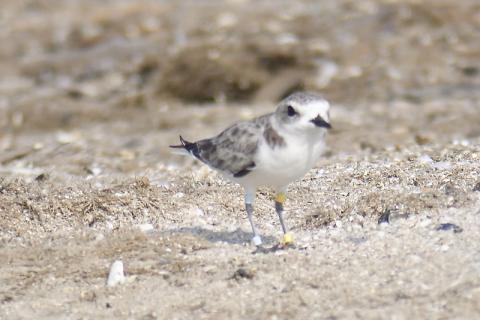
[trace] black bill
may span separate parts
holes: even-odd
[[[311,120],[310,121],[316,125],[318,127],[322,127],[327,129],[331,129],[331,127],[330,123],[326,122],[322,117],[318,116],[317,117]]]

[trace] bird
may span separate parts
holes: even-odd
[[[289,184],[301,178],[313,167],[324,152],[326,134],[332,127],[330,121],[330,103],[317,93],[300,91],[291,94],[279,102],[274,111],[250,120],[236,122],[214,137],[192,142],[187,141],[180,134],[180,145],[169,145],[181,153],[190,155],[220,173],[229,180],[239,184],[243,187],[245,208],[252,231],[253,236],[251,241],[257,247],[262,246],[263,241],[255,226],[253,219],[254,209],[253,205],[257,188],[262,187],[270,187],[275,191],[274,206],[280,222],[283,234],[282,245],[287,246],[293,244],[293,237],[288,231],[283,217],[287,188]]]

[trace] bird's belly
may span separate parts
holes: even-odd
[[[320,143],[315,145],[307,145],[303,144],[293,145],[283,148],[265,148],[263,152],[260,152],[256,161],[257,167],[252,173],[258,185],[268,185],[279,189],[285,187],[290,183],[303,177],[315,164],[321,154],[324,145]]]

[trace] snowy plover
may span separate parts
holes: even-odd
[[[291,95],[280,102],[274,112],[248,121],[237,122],[213,138],[201,140],[193,143],[185,140],[180,136],[181,145],[170,146],[192,155],[210,167],[218,171],[231,180],[243,186],[245,191],[245,205],[247,214],[253,233],[252,241],[257,247],[263,243],[255,227],[252,219],[254,198],[257,187],[262,186],[273,187],[276,192],[275,203],[275,208],[279,218],[283,232],[283,243],[288,244],[292,242],[292,237],[287,231],[283,218],[283,205],[286,198],[285,194],[288,184],[304,176],[315,164],[324,149],[324,139],[327,129],[331,129],[329,112],[330,106],[328,102],[320,96],[312,93],[299,92]]]

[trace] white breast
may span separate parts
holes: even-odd
[[[245,186],[255,187],[260,186],[269,186],[273,187],[279,191],[283,189],[290,183],[301,178],[313,167],[320,156],[324,148],[323,136],[316,139],[309,139],[302,137],[284,137],[286,146],[279,146],[272,148],[263,140],[259,143],[257,156],[255,158],[256,167],[253,171],[238,182]]]

